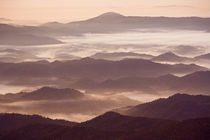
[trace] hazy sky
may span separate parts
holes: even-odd
[[[68,21],[88,18],[91,17],[96,16],[102,13],[112,11],[121,13],[125,15],[153,16],[195,16],[210,17],[210,0],[0,0],[0,17],[5,18],[15,19],[22,20],[28,20],[51,21]]]

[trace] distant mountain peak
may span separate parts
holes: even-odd
[[[111,22],[117,22],[118,24],[119,20],[124,19],[125,16],[122,15],[118,13],[112,12],[107,12],[109,13],[105,13],[98,16],[90,19],[86,21],[99,22],[103,22],[101,23],[108,22],[108,23]]]
[[[112,111],[108,112],[107,112],[101,116],[108,117],[117,117],[122,116],[120,114]]]
[[[43,87],[39,89],[38,89],[32,92],[35,93],[45,94],[48,93],[70,93],[75,92],[79,93],[77,90],[71,89],[70,88],[60,89],[52,87]]]
[[[201,104],[207,102],[205,101],[209,102],[210,98],[210,96],[204,95],[193,95],[182,93],[178,93],[174,95],[169,97],[170,98],[165,99],[169,101],[172,100],[177,102],[177,104],[183,104],[180,102],[183,102],[189,105],[188,103],[189,101],[192,102],[200,103]]]
[[[193,80],[191,79],[198,79],[196,80],[201,79],[209,79],[210,75],[210,71],[197,71],[199,72],[195,72],[191,74],[184,76],[181,78],[189,79]]]
[[[85,58],[81,58],[80,61],[83,62],[96,62],[97,60],[93,58],[89,57],[83,57]]]
[[[44,23],[47,24],[60,24],[62,23],[55,21],[50,22]]]
[[[190,95],[182,93],[178,93],[176,94],[175,94],[169,97],[170,98],[176,98],[177,99],[178,98],[183,99],[185,97],[193,97],[193,95]]]
[[[176,54],[170,51],[162,54],[160,55],[164,56],[162,55],[169,56],[178,56]]]
[[[205,54],[195,57],[197,59],[210,59],[210,53],[206,53],[208,54]]]
[[[56,88],[50,87],[43,87],[41,88],[36,90],[36,92],[44,92],[42,93],[52,91],[55,89],[58,90]]]
[[[122,115],[116,112],[110,111],[108,112],[107,112],[99,116],[98,116],[92,120],[86,122],[94,121],[98,121],[105,120],[109,121],[112,120],[116,120],[117,119],[118,120],[123,118],[127,118],[129,116]]]
[[[64,24],[56,21],[52,21],[54,22],[48,22],[41,25],[41,26],[46,27],[59,27],[63,25]]]
[[[176,53],[171,52],[167,52],[162,54],[161,54],[156,57],[157,58],[159,58],[162,57],[160,58],[164,57],[165,59],[165,57],[170,58],[175,58],[180,57],[175,54]]]
[[[42,87],[42,88],[35,90],[35,91],[23,93],[23,94],[20,99],[23,100],[52,100],[69,99],[75,99],[81,97],[83,97],[83,94],[80,92],[76,90],[68,88],[61,89],[50,87]]]
[[[166,61],[177,62],[175,61],[181,62],[179,61],[183,62],[181,61],[186,61],[190,58],[179,56],[172,52],[167,52],[162,54],[161,54],[153,58],[152,60],[159,61]]]
[[[104,13],[100,15],[98,16],[100,17],[125,17],[123,15],[115,12],[106,12],[108,13]]]
[[[166,78],[170,79],[174,78],[178,78],[178,77],[172,74],[168,74],[160,76],[157,78],[161,79],[162,77],[162,79]]]

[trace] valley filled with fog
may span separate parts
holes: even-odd
[[[163,18],[151,18],[156,23],[163,21],[163,25],[155,24],[147,25],[149,18],[141,17],[127,17],[113,13],[108,13],[91,19],[86,21],[82,21],[65,24],[55,22],[37,26],[17,26],[4,24],[0,25],[0,52],[0,64],[1,68],[0,73],[0,108],[1,112],[11,112],[31,114],[40,114],[52,118],[57,118],[80,122],[88,120],[108,111],[127,106],[132,106],[162,98],[168,97],[176,93],[189,93],[194,95],[201,94],[209,95],[210,89],[208,85],[209,81],[210,55],[210,37],[209,27],[204,24],[198,26],[195,21],[203,20],[208,23],[210,19],[190,18],[183,19]],[[44,93],[55,91],[59,93],[65,88],[74,89],[85,95],[77,99],[54,99],[58,94],[52,95],[53,99],[49,99],[50,95]],[[118,18],[123,24],[118,27],[118,22],[113,19]],[[64,92],[64,96],[72,96],[68,93]],[[42,91],[43,88],[50,88],[46,91]],[[181,21],[180,25],[175,26],[179,21]],[[26,98],[24,94],[32,96]],[[185,20],[189,20],[189,26]],[[172,29],[170,25],[174,25]]]
[[[93,34],[95,33],[80,35],[82,36],[69,36],[57,37],[61,41],[65,44],[49,45],[38,45],[34,46],[32,45],[28,46],[24,46],[20,45],[19,46],[13,45],[11,46],[1,45],[1,56],[7,57],[7,51],[3,52],[4,49],[14,49],[28,53],[23,61],[28,61],[32,60],[29,55],[38,57],[34,60],[39,59],[53,61],[63,59],[69,60],[83,57],[89,57],[94,54],[101,52],[105,53],[120,52],[127,52],[142,53],[154,55],[159,55],[166,52],[172,51],[179,55],[192,57],[210,52],[210,42],[209,38],[210,34],[209,32],[202,31],[178,30],[164,30],[158,29],[156,30],[144,29],[127,32],[118,33],[102,34]],[[18,57],[24,57],[23,55]]]
[[[0,0],[0,140],[134,140],[210,140],[210,0],[106,0],[5,0]]]

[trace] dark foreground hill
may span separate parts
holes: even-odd
[[[193,118],[198,118],[203,117],[210,116],[210,96],[199,95],[193,96],[194,95],[180,94],[176,94],[166,99],[160,99],[147,103],[138,105],[134,107],[129,108],[128,110],[124,110],[122,113],[133,116],[137,116],[157,118],[167,119],[178,120],[183,120]]]
[[[5,113],[7,114],[0,114],[0,133],[14,129],[20,128],[24,126],[35,124],[52,124],[68,126],[73,126],[77,124],[74,122],[70,122],[63,120],[54,120],[37,115],[29,115],[13,114],[9,114]]]
[[[197,140],[204,140],[210,138],[210,118],[193,119],[182,121],[173,121],[157,119],[153,119],[137,117],[133,117],[123,116],[117,113],[112,112],[108,112],[92,120],[77,125],[73,127],[69,126],[53,124],[37,124],[27,125],[20,128],[16,128],[8,132],[3,133],[0,137],[0,139],[5,140],[26,140],[30,139],[37,140],[47,140],[54,139],[61,140],[59,139],[68,140],[108,140],[136,140],[142,139],[144,140],[148,139],[153,140],[160,140],[177,139],[182,140],[186,139]],[[14,116],[13,119],[17,119]]]

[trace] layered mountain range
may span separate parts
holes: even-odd
[[[196,72],[182,77],[178,77],[170,74],[165,75],[156,77],[126,77],[118,79],[111,79],[100,82],[94,81],[96,80],[86,79],[82,79],[76,82],[71,86],[73,87],[83,89],[84,89],[88,92],[100,93],[101,92],[112,92],[114,93],[138,91],[140,92],[138,94],[146,93],[158,95],[162,95],[167,94],[171,95],[175,92],[187,93],[198,94],[200,93],[209,95],[210,90],[209,86],[210,72],[208,71],[202,71],[200,72]]]
[[[82,58],[84,59],[65,61],[57,61],[53,62],[43,61],[32,62],[14,63],[0,63],[1,68],[0,71],[0,75],[2,78],[29,77],[62,77],[69,78],[67,77],[76,78],[82,78],[103,79],[126,77],[132,76],[151,77],[160,76],[166,74],[182,74],[180,75],[189,74],[198,71],[204,71],[209,69],[193,64],[188,65],[186,64],[177,64],[173,65],[156,63],[149,60],[139,59],[126,59],[118,61],[112,61],[99,59],[87,58]]]
[[[207,139],[210,137],[209,132],[210,127],[209,110],[209,96],[194,96],[183,94],[177,94],[167,99],[161,99],[154,101],[150,103],[139,105],[129,109],[130,112],[133,109],[139,113],[149,113],[149,112],[154,114],[146,118],[144,114],[139,114],[140,117],[136,117],[121,115],[117,113],[113,112],[108,112],[104,114],[85,122],[80,123],[76,123],[58,120],[53,120],[46,118],[38,116],[34,116],[14,114],[1,114],[0,117],[1,124],[0,131],[0,138],[5,140],[14,139],[70,139],[107,139],[162,139],[191,139],[195,140],[200,139]],[[180,117],[176,118],[176,114],[184,114]],[[160,119],[163,118],[168,118],[169,115],[171,120],[167,119]],[[156,113],[161,114],[162,116],[155,114]],[[182,122],[177,120],[182,119]],[[143,109],[147,109],[144,112]]]
[[[166,140],[170,139],[187,140],[210,140],[210,58],[208,36],[210,29],[210,18],[192,17],[148,17],[126,16],[113,12],[109,12],[90,19],[67,23],[51,22],[36,26],[0,24],[0,93],[0,140],[50,140],[54,139],[91,140],[140,140]],[[0,19],[5,22],[9,19]]]
[[[46,23],[42,25],[38,26],[16,26],[4,24],[0,24],[0,29],[1,35],[0,44],[11,45],[31,45],[54,44],[61,44],[62,42],[51,37],[53,36],[69,36],[81,35],[87,33],[106,33],[123,32],[136,29],[172,29],[189,30],[193,30],[208,31],[210,30],[208,25],[210,24],[210,18],[190,17],[183,17],[179,18],[167,17],[146,17],[128,16],[124,16],[120,14],[111,12],[109,13],[105,13],[96,17],[87,20],[81,21],[72,22],[64,24],[63,23],[55,22]]]
[[[121,60],[130,58],[143,59],[150,60],[156,62],[166,62],[183,63],[195,63],[196,61],[200,62],[198,61],[206,60],[210,60],[210,55],[209,53],[201,55],[200,55],[193,57],[188,57],[180,56],[172,52],[169,52],[163,53],[157,56],[150,55],[148,54],[144,54],[129,52],[117,52],[112,53],[97,53],[89,57],[97,59],[114,60]]]
[[[198,95],[178,94],[174,94],[176,95],[171,96],[166,99],[164,98],[160,99],[150,102],[131,107],[124,108],[117,110],[119,112],[123,114],[126,114],[130,116],[137,116],[153,118],[157,118],[175,120],[183,120],[191,118],[201,118],[203,117],[210,116],[210,112],[209,108],[210,106],[210,96]]]

